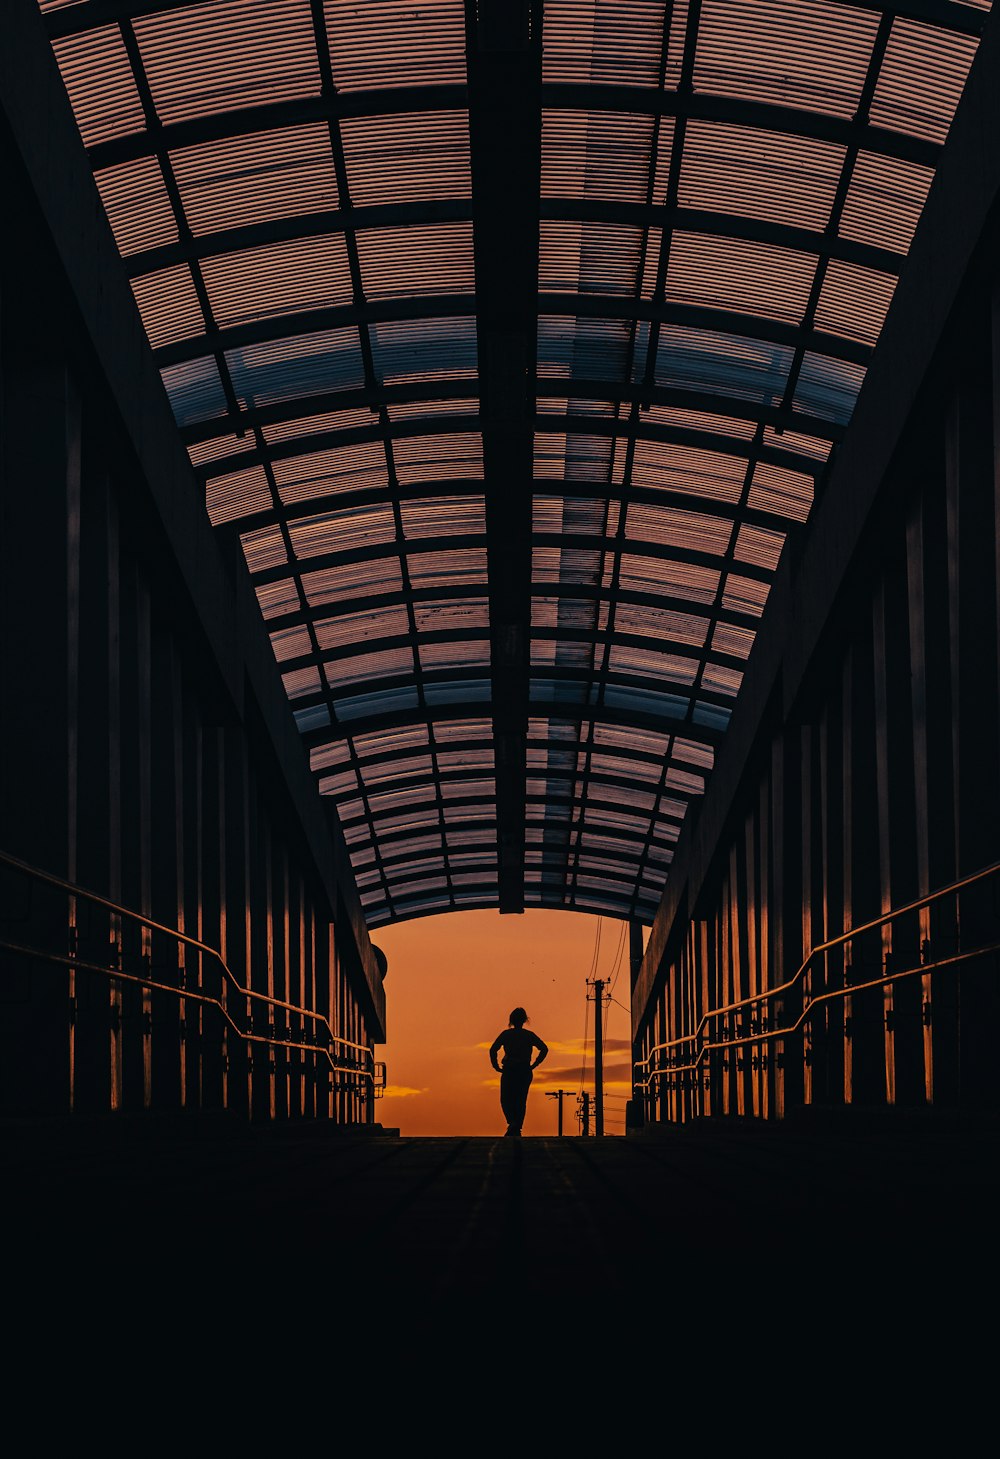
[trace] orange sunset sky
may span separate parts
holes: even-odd
[[[594,1094],[594,1003],[586,1003],[588,978],[598,976],[612,981],[614,1000],[607,1008],[605,1024],[605,1134],[624,1132],[625,1099],[630,1095],[630,1034],[627,923],[580,913],[538,910],[510,916],[486,910],[440,915],[378,928],[371,936],[386,955],[387,1043],[376,1047],[376,1057],[387,1062],[387,1092],[375,1107],[375,1119],[385,1127],[398,1127],[402,1135],[502,1135],[506,1126],[499,1108],[499,1079],[490,1066],[487,1050],[515,1005],[526,1007],[530,1028],[549,1045],[549,1056],[534,1075],[523,1135],[549,1136],[557,1134],[557,1101],[543,1092],[561,1087],[574,1095],[564,1101],[564,1134],[579,1134],[576,1094],[584,1088]]]

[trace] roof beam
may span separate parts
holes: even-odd
[[[484,462],[493,679],[492,686],[496,777],[499,901],[502,914],[524,911],[525,780],[528,703],[534,400],[529,392],[535,359],[541,136],[541,0],[466,0],[470,140],[477,295],[477,333]]]

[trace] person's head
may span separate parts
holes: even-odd
[[[523,1007],[517,1007],[512,1010],[509,1016],[509,1025],[519,1028],[522,1027],[528,1020],[528,1016]]]

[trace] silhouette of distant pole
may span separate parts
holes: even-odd
[[[605,981],[601,979],[594,980],[595,1023],[595,1049],[594,1056],[595,1078],[595,1136],[599,1137],[604,1135],[603,1063],[603,1020],[602,1015]]]
[[[588,1092],[584,1091],[581,1096],[581,1113],[582,1125],[581,1134],[584,1136],[589,1136],[590,1097]]]
[[[546,1092],[546,1097],[557,1099],[558,1103],[557,1134],[563,1136],[563,1099],[567,1092],[561,1089],[558,1090]]]

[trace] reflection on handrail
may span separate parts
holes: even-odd
[[[697,1071],[707,1055],[718,1050],[774,1041],[792,1036],[806,1023],[815,1008],[823,1004],[912,976],[925,974],[1000,950],[1000,943],[986,944],[933,961],[922,961],[906,969],[883,970],[878,977],[862,983],[852,983],[810,997],[795,1022],[780,1028],[761,1027],[750,1033],[704,1041],[702,1032],[712,1020],[750,1008],[786,993],[802,980],[814,959],[892,921],[957,893],[1000,872],[1000,861],[847,931],[813,948],[794,974],[785,982],[741,1000],[714,1008],[704,1014],[692,1032],[654,1045],[645,1058],[634,1063],[634,1070],[649,1069],[646,1078],[633,1081],[635,1089],[649,1089],[652,1084],[666,1076]],[[693,1061],[685,1064],[657,1061],[658,1067],[649,1067],[660,1053],[692,1044],[701,1044]]]
[[[200,991],[156,980],[145,973],[130,973],[118,968],[84,960],[73,954],[61,954],[0,939],[0,948],[69,967],[103,974],[113,980],[129,982],[218,1009],[229,1028],[246,1043],[264,1044],[322,1054],[334,1072],[347,1073],[378,1086],[373,1050],[365,1045],[337,1034],[326,1016],[316,1011],[259,992],[243,985],[229,967],[218,950],[189,935],[86,889],[55,876],[0,850],[0,863],[141,926],[163,934],[213,959],[218,965],[235,994],[264,1005],[271,1010],[281,1010],[312,1022],[314,1030],[321,1027],[325,1032],[325,1039],[311,1042],[253,1032],[238,1025],[221,999]],[[363,1057],[355,1063],[337,1062],[328,1044],[356,1051]]]

